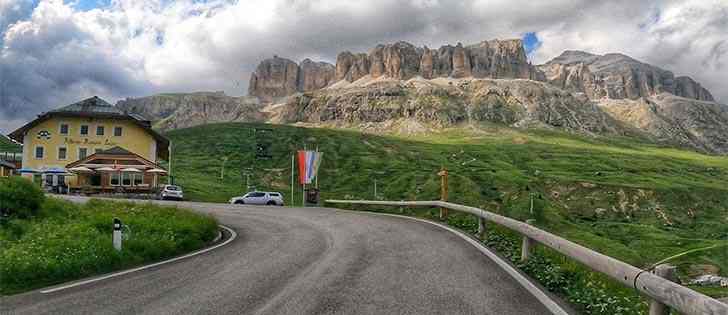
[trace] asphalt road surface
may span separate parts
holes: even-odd
[[[321,208],[292,208],[243,206],[184,202],[177,204],[183,207],[214,214],[220,222],[236,231],[239,236],[229,244],[200,255],[141,271],[47,294],[36,291],[4,298],[0,302],[0,313],[21,314],[499,314],[550,314],[548,310],[509,275],[476,248],[451,232],[430,224],[409,219]]]

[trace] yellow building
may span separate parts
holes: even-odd
[[[169,141],[151,128],[151,123],[135,115],[128,114],[96,96],[55,110],[41,114],[34,120],[10,134],[9,137],[23,144],[22,167],[19,171],[22,176],[41,180],[44,186],[53,188],[78,187],[82,184],[103,188],[114,187],[131,188],[136,185],[123,185],[116,174],[127,173],[138,173],[155,169],[155,175],[162,173],[158,162],[169,159]],[[89,167],[75,162],[86,161],[93,156],[103,154],[104,159],[93,159],[94,164]],[[137,157],[145,163],[119,164],[121,160],[128,160],[129,155]],[[79,181],[83,177],[94,177],[86,183]],[[137,181],[141,187],[151,185],[142,181]],[[121,152],[120,159],[114,159],[114,155]],[[67,169],[70,164],[79,171]]]

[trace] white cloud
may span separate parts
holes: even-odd
[[[366,51],[378,43],[406,40],[431,47],[457,42],[470,43],[486,39],[518,37],[527,32],[536,32],[542,43],[531,55],[535,62],[543,62],[568,49],[588,50],[596,53],[621,52],[673,71],[678,75],[690,75],[707,87],[724,103],[728,98],[728,90],[722,83],[728,58],[725,31],[728,21],[725,1],[626,1],[559,0],[555,1],[455,0],[383,0],[361,1],[326,0],[295,1],[281,0],[254,1],[250,0],[169,1],[115,0],[101,9],[79,11],[59,0],[42,0],[34,9],[30,0],[0,0],[0,131],[7,131],[20,121],[43,111],[93,95],[99,95],[113,101],[119,98],[165,91],[222,90],[234,95],[245,94],[249,75],[259,60],[276,54],[298,60],[308,57],[334,62],[336,53],[343,50]]]

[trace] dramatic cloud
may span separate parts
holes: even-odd
[[[98,8],[87,10],[87,5],[59,0],[0,0],[0,132],[7,132],[40,112],[97,94],[114,102],[120,98],[173,91],[223,90],[232,95],[246,94],[248,76],[259,60],[275,54],[297,60],[307,57],[333,62],[338,51],[365,51],[379,43],[407,40],[414,44],[432,47],[450,43],[474,43],[485,39],[526,37],[532,61],[540,64],[568,49],[580,49],[596,53],[621,52],[672,71],[679,75],[690,75],[712,91],[721,102],[728,100],[728,88],[721,84],[728,59],[725,31],[728,27],[727,5],[722,1],[612,1],[566,0],[544,1],[482,0],[372,0],[368,1],[314,0],[307,1],[275,0],[260,1],[242,0],[175,1],[116,0]]]

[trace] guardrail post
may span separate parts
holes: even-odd
[[[533,250],[535,246],[535,241],[527,236],[523,235],[522,247],[521,258],[521,262],[526,262],[530,257]],[[534,221],[533,219],[526,220],[527,224],[531,225]]]
[[[480,240],[485,240],[486,236],[486,222],[484,218],[480,217],[478,217],[478,230],[477,235]]]
[[[677,281],[676,271],[676,267],[668,264],[663,264],[655,267],[653,273],[658,276],[666,279],[673,282]],[[662,303],[655,300],[651,300],[650,305],[649,315],[668,315],[670,312],[670,308],[666,305]]]

